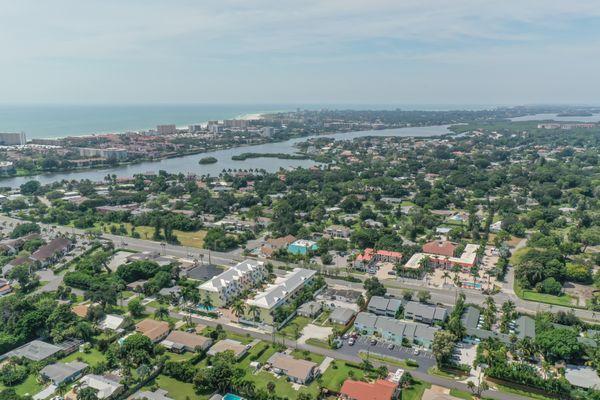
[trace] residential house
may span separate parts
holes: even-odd
[[[297,255],[305,255],[312,251],[318,250],[318,246],[316,242],[308,240],[301,239],[297,240],[288,246],[287,249],[290,253]]]
[[[296,359],[290,355],[278,352],[270,357],[267,362],[273,372],[278,374],[287,376],[290,381],[299,384],[308,384],[313,378],[317,376],[318,372],[317,364],[306,360]]]
[[[135,400],[174,400],[168,396],[168,392],[163,389],[157,389],[154,391],[139,391],[132,395],[130,399]]]
[[[441,323],[448,317],[448,310],[444,307],[417,302],[409,301],[404,307],[404,318],[428,324]]]
[[[399,391],[398,384],[387,380],[380,379],[373,382],[367,382],[351,380],[347,379],[343,384],[340,390],[340,399],[345,400],[392,400],[398,398]]]
[[[368,304],[367,309],[369,312],[378,315],[394,317],[402,306],[401,300],[392,298],[387,298],[379,296],[372,296]]]
[[[12,288],[10,284],[9,284],[7,280],[3,279],[0,278],[0,297],[4,296],[12,292]]]
[[[76,391],[89,387],[97,390],[96,397],[99,399],[104,399],[113,398],[119,395],[123,391],[124,387],[119,383],[120,377],[108,375],[105,376],[92,374],[88,374],[81,379],[79,387]],[[74,388],[74,395],[72,398],[70,394],[66,397],[76,399],[77,395]]]
[[[36,362],[45,360],[55,355],[62,355],[64,356],[72,353],[78,349],[79,345],[83,343],[83,341],[76,339],[69,339],[57,344],[53,344],[41,341],[36,339],[29,342],[0,356],[0,361],[7,358],[14,357],[23,357],[32,361],[36,361]]]
[[[41,247],[30,256],[30,259],[38,263],[41,267],[45,267],[55,262],[69,251],[72,249],[73,243],[69,239],[62,237],[57,237],[51,241],[47,244]]]
[[[305,317],[312,318],[319,314],[322,310],[322,306],[319,302],[313,301],[308,301],[300,306],[297,310],[297,314]]]
[[[355,311],[351,309],[339,307],[335,307],[329,316],[328,320],[332,323],[341,325],[345,326],[349,324],[354,316],[357,315]]]
[[[174,352],[180,353],[185,351],[194,352],[198,350],[202,350],[204,351],[208,349],[212,343],[211,339],[197,334],[180,331],[173,331],[160,343],[166,348]]]
[[[170,328],[168,323],[164,321],[160,321],[149,319],[145,319],[136,324],[136,332],[142,334],[152,340],[152,342],[156,343],[166,338],[170,331]]]
[[[292,299],[308,284],[312,282],[313,278],[316,274],[316,271],[302,268],[295,268],[282,277],[278,277],[273,284],[269,284],[267,288],[257,293],[253,298],[246,300],[247,308],[248,313],[251,306],[257,306],[260,312],[258,318],[262,323],[273,324],[274,320],[273,312],[277,308],[285,304]],[[256,316],[249,315],[246,321],[254,320]]]
[[[225,271],[199,286],[200,294],[202,298],[210,297],[213,306],[220,307],[224,306],[243,292],[248,289],[255,287],[267,278],[268,272],[263,262],[255,260],[248,259]]]
[[[72,382],[79,378],[88,367],[88,364],[76,361],[70,361],[72,362],[65,363],[59,362],[45,366],[40,372],[42,378],[50,381],[57,386],[63,383],[67,383]]]
[[[243,344],[238,341],[230,339],[224,339],[217,342],[208,350],[207,354],[211,356],[221,353],[225,351],[231,351],[234,355],[236,359],[239,359],[245,355],[249,349],[249,346]]]
[[[98,326],[102,330],[110,330],[119,332],[123,330],[123,326],[125,319],[118,315],[106,314],[104,318],[100,321]]]
[[[380,262],[401,263],[402,259],[402,253],[393,251],[383,250],[377,250],[377,251],[372,248],[366,248],[363,253],[357,256],[354,262],[354,268],[367,271],[371,273],[375,273],[377,271],[376,264]]]
[[[435,332],[439,330],[439,327],[431,326],[420,323],[410,321],[400,320],[384,316],[378,316],[370,313],[362,312],[357,315],[354,323],[355,329],[368,335],[378,334],[383,341],[399,345],[406,343],[411,343],[430,348],[433,341]]]
[[[353,231],[349,228],[345,226],[341,225],[332,225],[324,229],[324,235],[330,238],[337,239],[349,239],[352,232]]]

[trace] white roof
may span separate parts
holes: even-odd
[[[288,273],[282,278],[277,279],[274,284],[270,285],[264,290],[260,292],[252,299],[245,301],[249,305],[255,305],[262,308],[270,309],[274,307],[301,286],[303,286],[306,281],[316,274],[317,271],[300,268],[294,268],[294,270]]]
[[[220,289],[228,286],[233,282],[250,273],[262,267],[264,263],[260,261],[252,260],[248,259],[225,271],[199,286],[199,289],[216,292]]]
[[[99,324],[101,329],[103,329],[118,330],[121,326],[124,320],[124,318],[117,315],[107,314],[103,320]]]
[[[97,397],[100,399],[106,398],[110,396],[122,387],[119,383],[100,375],[89,374],[85,376],[81,379],[82,387],[90,387],[98,390]]]

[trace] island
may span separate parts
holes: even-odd
[[[298,154],[276,153],[257,153],[247,152],[232,156],[231,159],[235,161],[243,161],[252,158],[276,158],[280,159],[301,160],[305,160],[309,159],[309,156],[304,154]]]
[[[204,157],[200,159],[198,163],[203,165],[208,164],[213,164],[218,162],[217,158],[210,156],[206,157]]]

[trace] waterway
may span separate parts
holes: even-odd
[[[532,114],[519,117],[511,118],[509,119],[514,122],[533,121],[545,121],[552,120],[550,121],[571,122],[582,122],[587,123],[600,122],[600,114],[595,114],[591,116],[559,116],[555,113],[542,113],[538,114]]]
[[[36,180],[43,184],[64,180],[77,180],[88,179],[92,181],[102,181],[107,174],[114,174],[120,177],[130,177],[136,174],[164,170],[170,173],[177,173],[218,176],[224,169],[263,169],[269,172],[274,172],[281,168],[308,167],[315,165],[313,160],[291,160],[271,158],[252,158],[241,161],[233,161],[231,157],[245,152],[264,153],[286,153],[290,154],[296,152],[295,144],[302,141],[306,141],[309,137],[302,137],[279,142],[250,146],[239,147],[179,157],[99,169],[93,169],[43,174],[30,177],[16,177],[0,179],[0,186],[9,187],[17,187],[30,180]],[[370,136],[425,137],[442,135],[451,133],[447,125],[439,125],[424,127],[414,127],[329,134],[320,136],[341,140],[351,140],[356,138]],[[197,162],[203,157],[213,157],[217,159],[217,163],[206,165],[201,165]]]

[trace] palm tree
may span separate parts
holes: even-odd
[[[213,303],[211,297],[208,295],[207,294],[202,302],[202,305],[205,309],[207,311],[211,310],[213,306]]]
[[[258,306],[254,305],[251,305],[250,307],[249,305],[248,312],[251,316],[252,315],[254,321],[256,322],[259,318],[260,314],[260,310]]]
[[[444,280],[444,285],[446,285],[447,279],[451,277],[448,271],[446,270],[445,270],[442,276],[442,277]]]
[[[240,300],[236,300],[232,305],[231,308],[233,312],[234,315],[239,318],[244,315],[245,311],[245,307],[244,303]]]
[[[167,307],[161,305],[155,310],[154,317],[158,319],[163,320],[169,315],[169,312]]]

